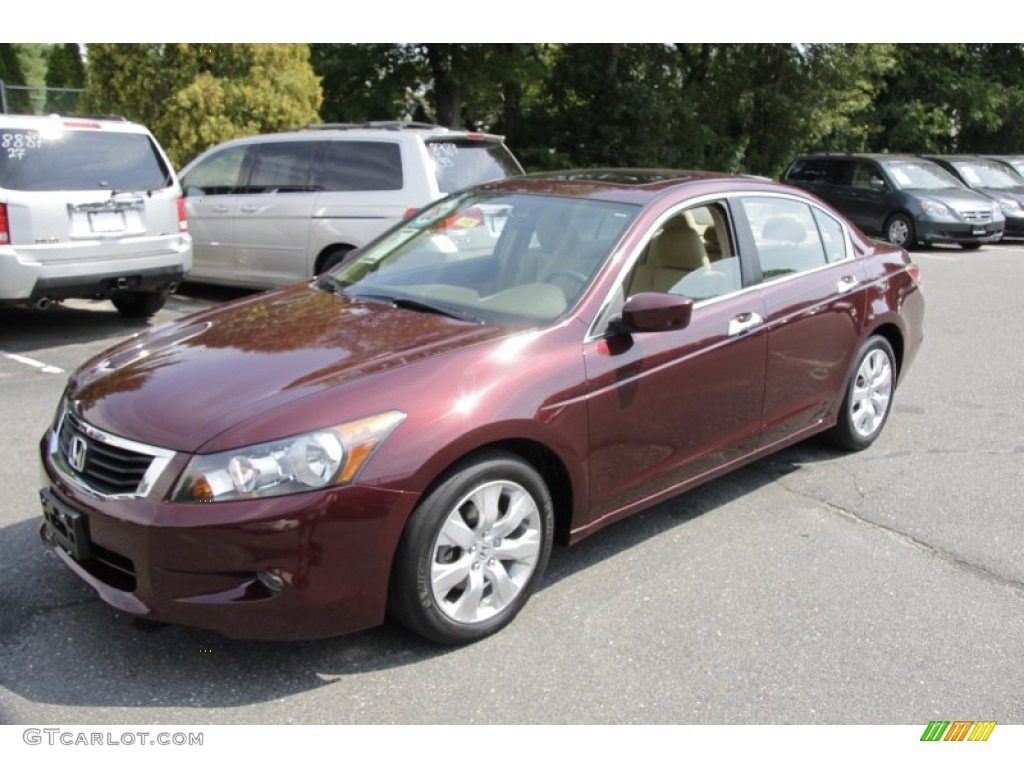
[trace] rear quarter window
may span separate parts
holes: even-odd
[[[334,141],[329,143],[322,161],[318,165],[315,175],[315,184],[324,191],[376,191],[399,190],[404,187],[400,146],[392,142]]]
[[[173,174],[163,160],[152,139],[147,134],[72,130],[49,132],[15,129],[0,129],[0,188],[24,191],[44,191],[105,189],[138,191],[164,188],[173,184]]]

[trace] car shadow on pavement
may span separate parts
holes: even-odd
[[[112,712],[93,714],[89,709],[122,708],[213,710],[271,702],[332,684],[343,678],[392,669],[457,653],[475,654],[483,643],[499,643],[516,625],[477,645],[451,649],[431,644],[392,624],[339,638],[289,643],[235,641],[208,631],[139,620],[107,606],[38,542],[38,517],[0,529],[0,685],[19,698],[36,704],[30,716],[13,711],[0,690],[0,722],[45,722],[47,708],[75,707],[77,722],[111,722]],[[843,454],[806,442],[612,525],[571,548],[556,547],[541,592],[590,567],[753,492],[808,463],[829,460]],[[132,715],[126,711],[123,722],[132,723]]]
[[[171,319],[252,294],[254,290],[185,283],[177,293],[168,297],[165,309],[152,318],[126,318],[121,316],[109,301],[73,299],[44,310],[10,306],[0,307],[0,351],[19,353],[108,339],[114,344],[118,340]]]

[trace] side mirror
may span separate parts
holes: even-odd
[[[872,189],[879,191],[885,191],[889,188],[886,183],[882,178],[876,177],[872,177],[869,182]]]
[[[656,332],[678,330],[687,327],[692,317],[693,301],[690,297],[663,293],[645,292],[632,295],[623,306],[620,319],[611,322],[610,326],[616,333]]]

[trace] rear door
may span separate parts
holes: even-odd
[[[237,244],[237,268],[242,284],[271,287],[305,279],[310,273],[308,250],[310,227],[319,193],[313,178],[315,160],[327,142],[306,140],[259,143],[254,145],[245,194],[239,197],[235,236]]]
[[[843,224],[827,212],[802,200],[780,196],[744,196],[739,201],[756,248],[766,315],[767,355],[763,420],[764,428],[763,445],[771,445],[817,427],[843,392],[851,356],[856,349],[866,308],[861,265],[854,257]]]

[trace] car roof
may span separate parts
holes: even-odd
[[[130,133],[149,132],[145,126],[115,115],[61,115],[57,114],[41,115],[0,114],[0,124],[9,127],[21,128],[28,130],[44,130],[56,126],[63,130],[99,130]]]
[[[258,143],[270,143],[284,140],[292,141],[376,140],[385,141],[443,138],[452,140],[469,139],[484,142],[502,142],[505,138],[500,135],[456,129],[417,123],[410,124],[385,122],[357,124],[339,123],[313,124],[287,131],[257,134],[225,141],[210,149],[231,145]]]
[[[650,168],[593,168],[529,174],[490,182],[477,186],[477,190],[492,192],[538,194],[568,197],[584,197],[615,202],[624,202],[643,205],[671,191],[685,187],[707,187],[708,192],[722,192],[739,189],[755,189],[782,190],[791,195],[795,189],[762,177],[733,175],[709,171]]]

